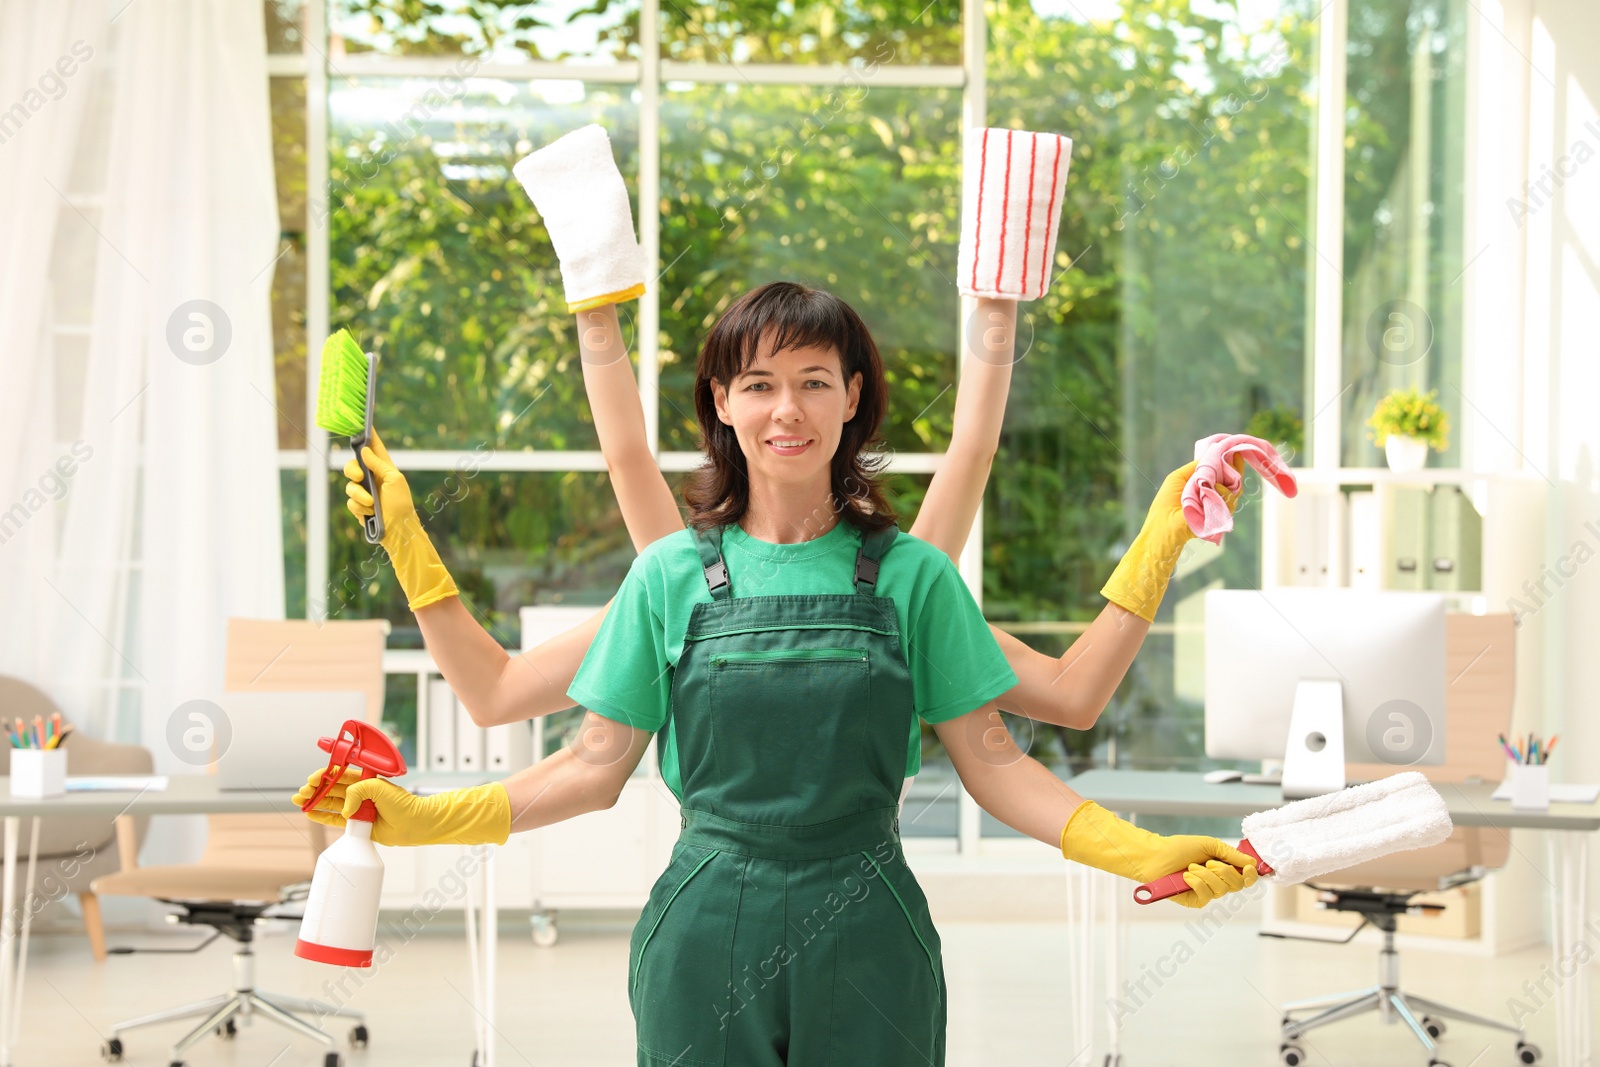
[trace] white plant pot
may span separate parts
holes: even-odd
[[[1412,473],[1422,470],[1426,463],[1428,444],[1425,440],[1415,437],[1390,434],[1386,439],[1385,448],[1387,463],[1391,470],[1398,473]]]

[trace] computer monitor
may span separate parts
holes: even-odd
[[[1319,795],[1345,787],[1345,760],[1390,764],[1398,771],[1417,764],[1438,765],[1445,759],[1445,640],[1444,597],[1432,593],[1321,588],[1280,588],[1268,590],[1210,590],[1205,595],[1205,750],[1213,758],[1282,760],[1285,798]]]

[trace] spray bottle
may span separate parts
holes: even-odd
[[[295,949],[296,956],[324,963],[362,968],[370,966],[374,948],[384,867],[371,837],[378,810],[371,800],[365,800],[347,821],[344,833],[319,856]],[[312,810],[340,780],[347,766],[361,769],[361,780],[377,776],[396,777],[408,772],[403,757],[385,733],[370,724],[354,719],[345,721],[337,738],[320,737],[317,745],[331,756],[317,789],[301,810]]]

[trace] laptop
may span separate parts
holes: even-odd
[[[293,791],[305,784],[311,771],[327,764],[328,754],[316,745],[319,738],[336,736],[345,720],[366,720],[366,693],[358,690],[323,691],[224,692],[218,701],[231,731],[227,746],[215,763],[220,791],[257,790],[269,792]]]

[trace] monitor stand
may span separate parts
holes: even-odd
[[[1282,789],[1285,800],[1300,799],[1339,791],[1345,787],[1345,757],[1342,683],[1330,680],[1300,680],[1296,690],[1282,772]]]

